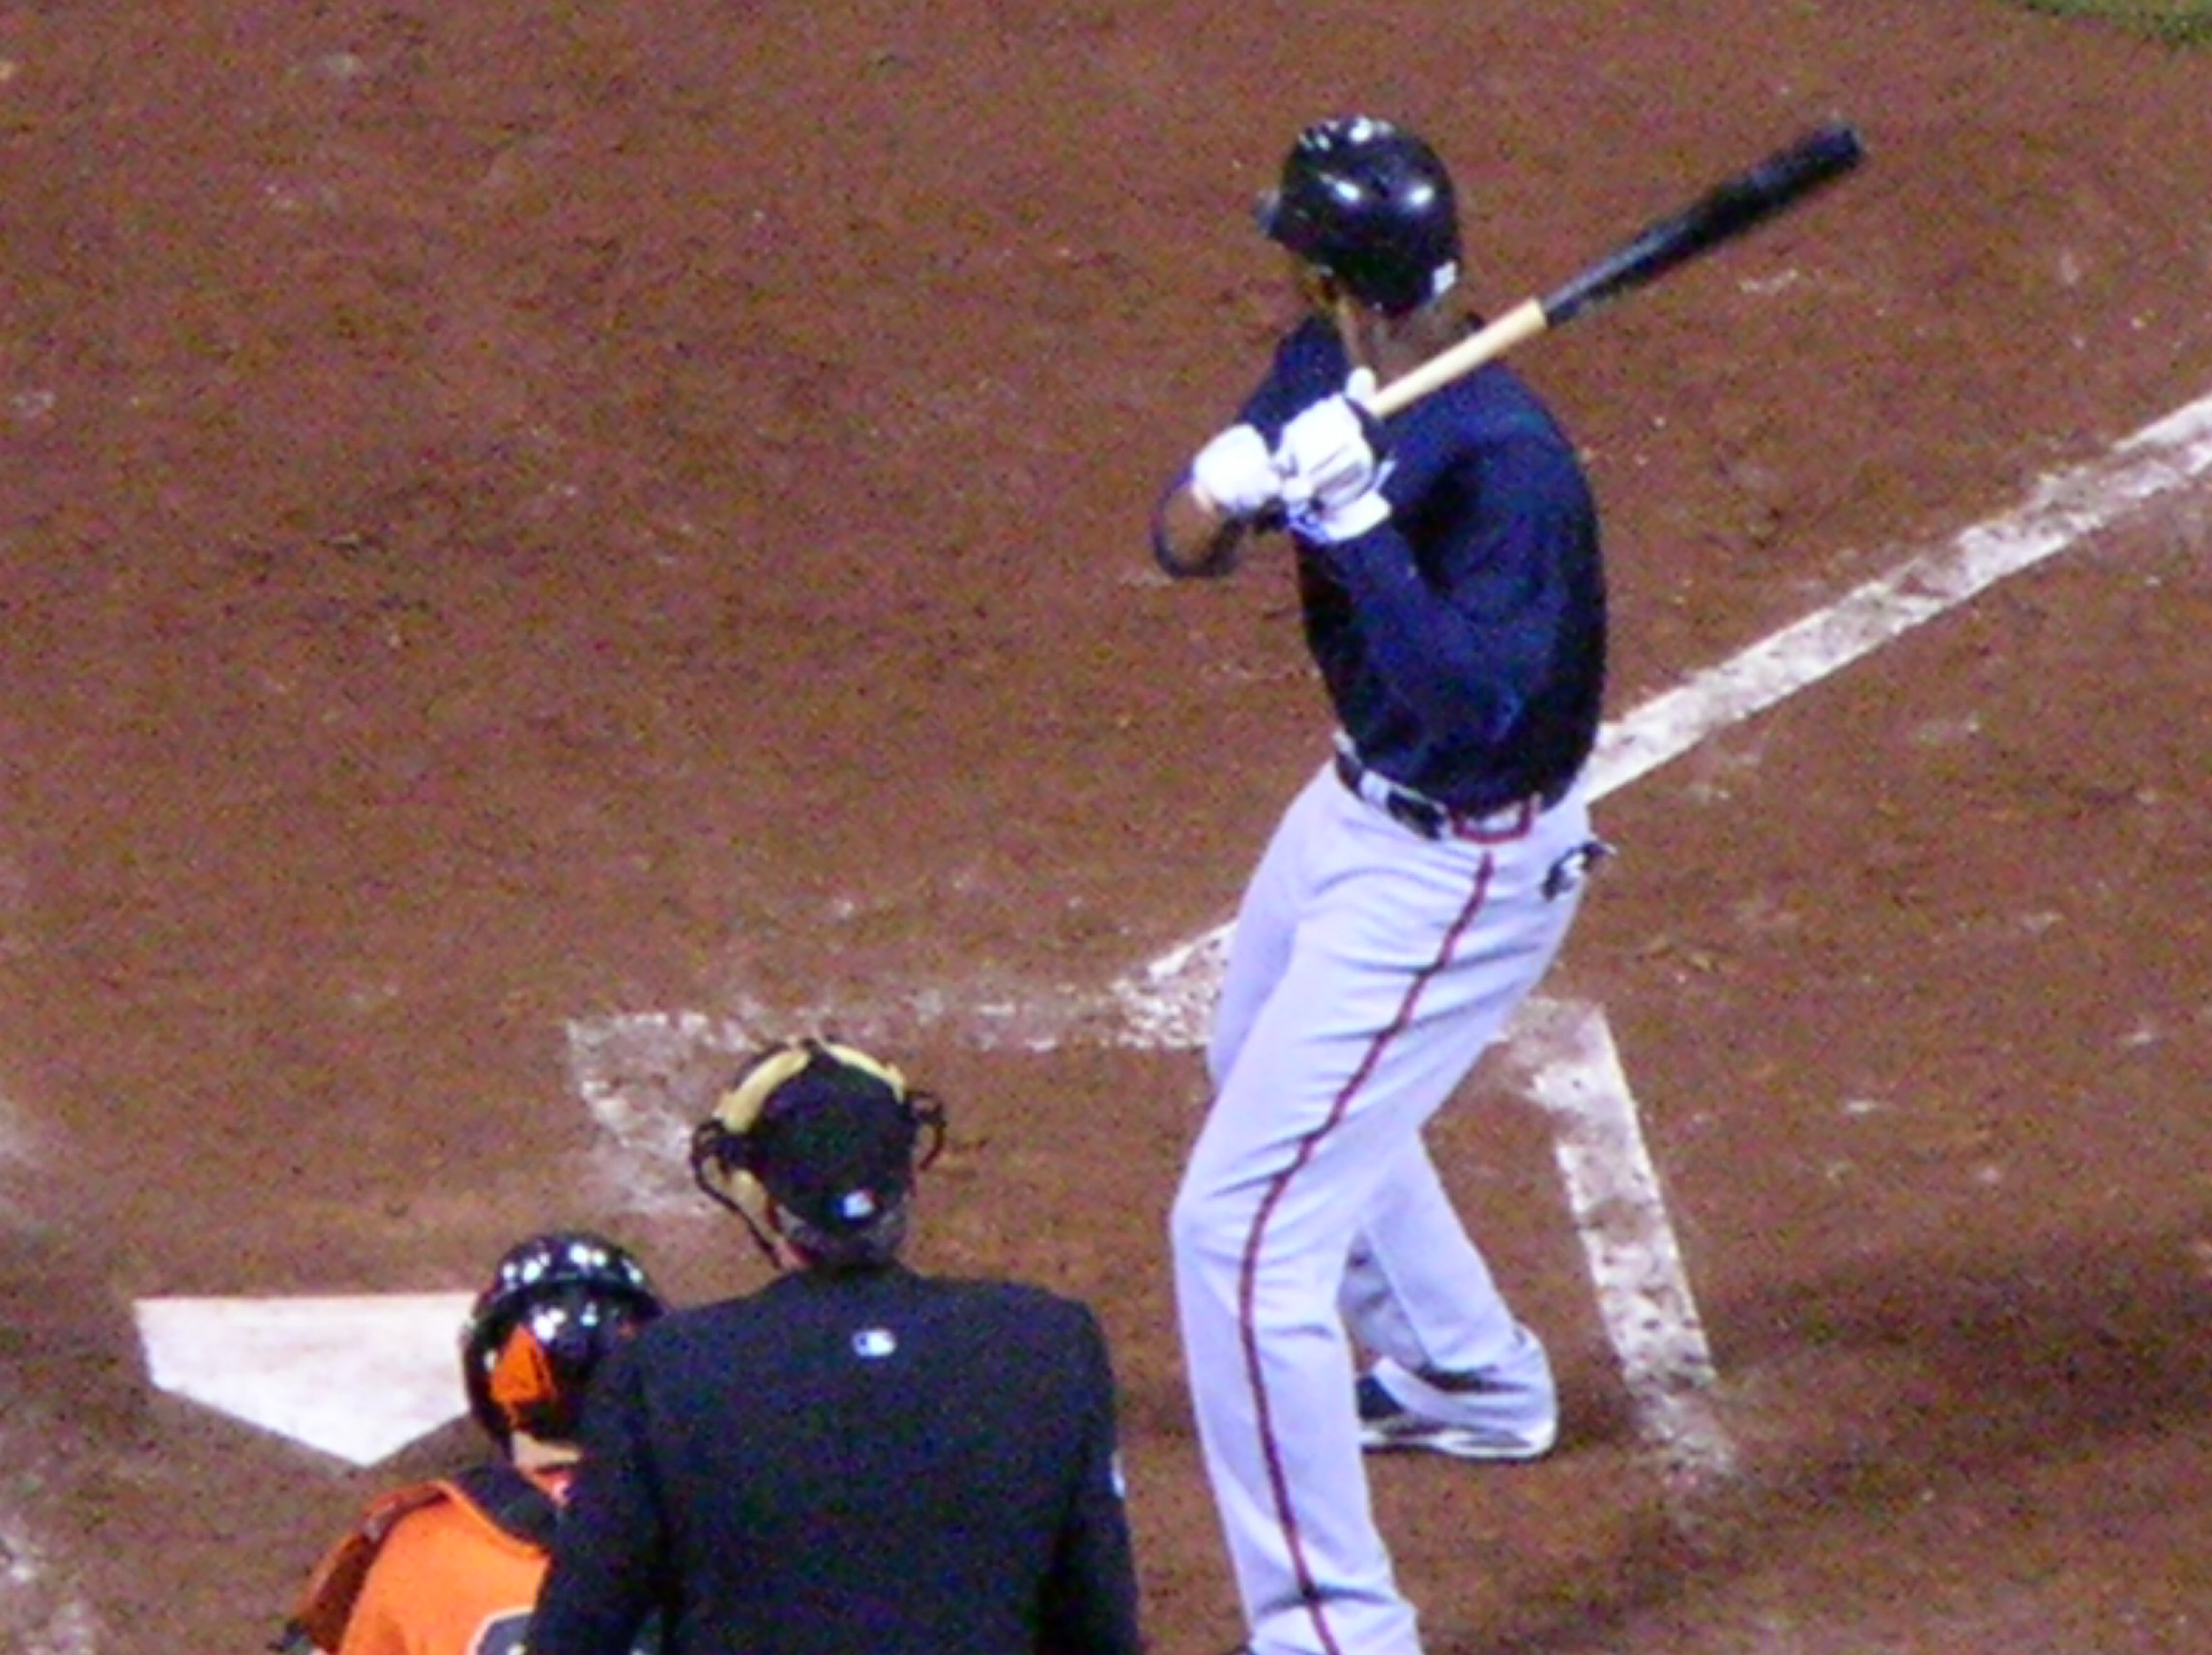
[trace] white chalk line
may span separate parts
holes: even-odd
[[[2005,517],[1968,529],[1950,541],[1848,593],[1844,598],[1651,701],[1603,733],[1591,768],[1593,797],[1602,798],[1690,749],[1719,730],[1742,722],[1988,589],[2122,520],[2135,509],[2185,485],[2212,467],[2212,397],[2206,397],[2123,440],[2105,461],[2044,480],[2022,508]]]
[[[32,1133],[23,1115],[4,1093],[0,1093],[0,1223],[17,1218],[14,1187],[17,1168],[23,1169],[21,1176],[27,1183],[38,1159]]]
[[[56,1592],[49,1580],[52,1566],[20,1516],[0,1511],[0,1643],[24,1655],[93,1655],[98,1645],[99,1623],[87,1606],[74,1596]]]
[[[94,1655],[100,1627],[97,1618],[69,1582],[40,1539],[32,1509],[12,1499],[0,1508],[0,1647],[27,1655]],[[38,1500],[44,1486],[37,1439],[45,1424],[39,1411],[12,1400],[12,1411],[0,1419],[0,1456],[10,1467],[8,1478],[27,1499]]]
[[[0,1408],[0,1647],[32,1655],[93,1655],[101,1626],[40,1537],[36,1507],[53,1501],[40,1445],[49,1434],[45,1419],[31,1401],[10,1396]],[[18,1219],[9,1184],[20,1174],[27,1180],[39,1172],[41,1147],[20,1110],[0,1094],[0,1229]]]
[[[689,1132],[711,1104],[713,1086],[755,1045],[752,1018],[711,1018],[696,1012],[632,1014],[617,1018],[569,1022],[568,1060],[572,1086],[602,1132],[595,1169],[602,1193],[620,1207],[659,1215],[696,1209],[699,1198],[687,1176]]]
[[[1555,1151],[1596,1293],[1602,1321],[1618,1361],[1640,1435],[1660,1452],[1684,1486],[1732,1474],[1736,1453],[1707,1395],[1716,1372],[1635,1103],[1605,1015],[1595,1006],[1535,1002],[1517,1023],[1512,1056],[1528,1068],[1526,1089],[1555,1122]]]
[[[10,1396],[0,1406],[0,1463],[9,1468],[0,1485],[0,1647],[29,1655],[93,1655],[100,1624],[41,1541],[32,1509],[45,1484],[40,1446],[45,1421],[29,1400]],[[20,1219],[12,1189],[18,1177],[27,1183],[44,1159],[35,1130],[8,1097],[0,1093],[0,1229]]]

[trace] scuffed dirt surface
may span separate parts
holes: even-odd
[[[1182,1399],[1160,1242],[1176,1168],[1204,1098],[1196,1058],[1100,1044],[1063,1017],[1025,1050],[1022,1006],[1074,1004],[1216,922],[1324,734],[1277,560],[1203,591],[1157,580],[1141,542],[1151,495],[1241,391],[1282,301],[1243,210],[1299,122],[1356,103],[1425,129],[1462,176],[1477,291],[1501,308],[1819,119],[1854,119],[1871,164],[1797,216],[1524,354],[1586,447],[1612,526],[1619,714],[2212,390],[2208,62],[1997,4],[1434,6],[1380,37],[1372,8],[871,3],[826,9],[659,0],[619,6],[0,5],[0,1633],[53,1655],[255,1647],[331,1530],[372,1487],[471,1448],[459,1426],[358,1474],[149,1390],[128,1319],[142,1293],[454,1290],[524,1229],[589,1220],[637,1242],[680,1297],[746,1285],[751,1261],[713,1215],[623,1203],[569,1066],[572,1021],[687,1007],[763,1033],[819,1013],[889,1047],[954,1103],[958,1142],[925,1197],[924,1263],[1036,1276],[1093,1297],[1115,1333],[1150,1620],[1160,1655],[1209,1655],[1238,1634]],[[1534,1113],[1483,1079],[1438,1126],[1439,1153],[1504,1278],[1556,1347],[1574,1412],[1561,1455],[1512,1474],[1390,1462],[1376,1495],[1436,1652],[2148,1655],[2204,1644],[2206,1186],[2212,994],[2203,914],[2212,562],[2200,501],[2104,534],[1607,800],[1601,825],[1619,845],[1554,987],[1608,1008],[1708,1324],[1744,1471],[1725,1487],[1671,1488],[1636,1438]]]

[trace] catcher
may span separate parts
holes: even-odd
[[[596,1386],[576,1487],[531,1629],[530,1655],[622,1655],[650,1614],[662,1612],[672,1655],[751,1650],[786,1655],[1139,1655],[1137,1594],[1116,1450],[1115,1394],[1102,1330],[1087,1306],[1030,1286],[922,1277],[900,1263],[916,1173],[942,1142],[943,1109],[888,1064],[834,1039],[801,1039],[767,1047],[742,1067],[692,1140],[691,1170],[706,1193],[737,1211],[783,1272],[758,1292],[667,1317],[616,1355]]]
[[[532,1236],[505,1254],[472,1307],[461,1335],[461,1370],[472,1413],[500,1452],[453,1477],[397,1489],[371,1503],[357,1525],[321,1559],[275,1648],[290,1655],[523,1655],[530,1617],[578,1454],[575,1440],[585,1389],[606,1356],[638,1328],[661,1316],[665,1307],[634,1257],[591,1232],[562,1231]]]

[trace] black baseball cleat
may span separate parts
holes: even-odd
[[[1356,1383],[1361,1446],[1368,1451],[1424,1451],[1465,1460],[1506,1463],[1536,1461],[1551,1451],[1557,1439],[1556,1418],[1534,1432],[1514,1432],[1492,1427],[1443,1422],[1416,1414],[1396,1400],[1373,1375],[1365,1375]]]

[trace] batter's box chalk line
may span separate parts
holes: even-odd
[[[19,1206],[17,1188],[29,1188],[40,1164],[45,1159],[22,1113],[4,1095],[0,1095],[0,1223],[17,1217]]]
[[[1528,1094],[1554,1122],[1555,1156],[1596,1294],[1600,1317],[1617,1359],[1639,1432],[1684,1483],[1695,1484],[1732,1474],[1736,1454],[1710,1397],[1715,1368],[1633,1096],[1606,1018],[1595,1006],[1538,999],[1529,1003],[1516,1023],[1506,1054]]]
[[[980,1049],[1034,1053],[1084,1043],[1165,1051],[1198,1046],[1210,1009],[1212,975],[1205,974],[1151,994],[1115,985],[1102,993],[1062,986],[1009,995],[1003,981],[934,984],[881,1004],[849,998],[833,1006],[774,1010],[753,1001],[721,1017],[695,1010],[617,1013],[570,1020],[566,1031],[571,1086],[601,1131],[595,1172],[605,1197],[619,1206],[661,1213],[697,1213],[696,1192],[684,1173],[689,1133],[738,1061],[766,1038],[798,1031],[830,1030],[861,1043],[900,1044],[917,1030],[949,1028]]]
[[[752,1031],[765,1025],[756,1014],[722,1019],[687,1012],[631,1014],[569,1022],[568,1058],[572,1085],[601,1131],[595,1171],[605,1196],[619,1206],[657,1213],[688,1213],[697,1204],[687,1172],[689,1130],[711,1108],[718,1088],[759,1038]]]
[[[29,1655],[95,1655],[100,1625],[87,1606],[59,1579],[60,1571],[38,1538],[32,1522],[23,1510],[0,1505],[0,1647]],[[36,1452],[0,1436],[0,1452],[15,1468],[37,1466]],[[18,1476],[16,1483],[31,1487],[34,1479]],[[12,1497],[0,1492],[0,1501]]]

